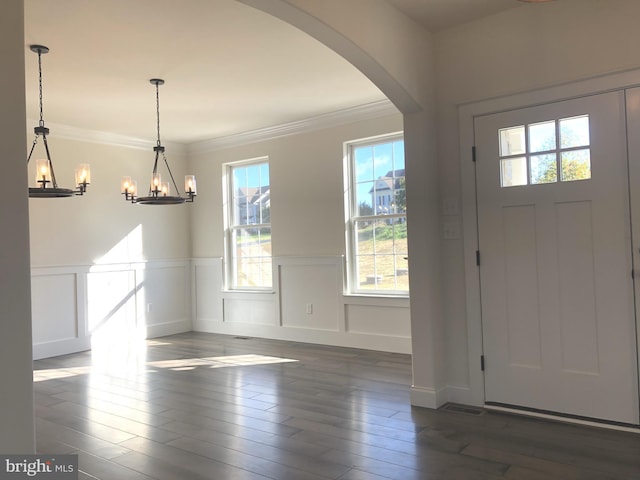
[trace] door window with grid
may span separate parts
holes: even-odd
[[[589,118],[588,114],[566,118],[556,119],[524,125],[513,126],[499,130],[500,179],[502,187],[507,187],[587,180],[591,178],[591,172]]]

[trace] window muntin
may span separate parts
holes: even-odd
[[[500,180],[502,187],[546,184],[591,179],[589,118],[588,114],[579,116],[547,121],[526,125],[513,126],[499,130]]]
[[[347,222],[348,282],[349,293],[383,294],[387,295],[392,294],[406,295],[409,291],[405,180],[404,144],[402,136],[396,134],[391,136],[355,142],[347,144],[346,195],[345,201]]]
[[[272,255],[271,242],[269,165],[266,159],[256,160],[227,165],[227,200],[229,208],[227,227],[226,247],[227,286],[231,289],[272,289]]]

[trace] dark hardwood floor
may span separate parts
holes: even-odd
[[[411,364],[409,355],[197,333],[189,333],[146,341],[144,348],[114,348],[35,361],[36,436],[39,453],[78,453],[81,479],[122,480],[227,480],[244,479],[309,480],[332,479],[348,480],[415,479],[471,480],[494,479],[625,479],[640,479],[640,435],[487,412],[476,415],[445,409],[435,411],[410,406]]]

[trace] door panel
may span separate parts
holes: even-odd
[[[638,423],[638,403],[633,285],[631,277],[631,244],[624,99],[622,91],[479,117],[475,121],[479,235],[481,258],[480,276],[481,282],[486,401],[627,423]]]

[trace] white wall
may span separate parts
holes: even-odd
[[[148,188],[154,157],[151,141],[147,148],[90,142],[56,136],[56,127],[52,125],[49,143],[59,186],[73,187],[73,172],[77,163],[90,162],[92,181],[85,196],[59,199],[29,199],[31,236],[32,296],[34,359],[89,349],[99,341],[101,345],[191,330],[190,258],[191,254],[189,222],[191,204],[171,206],[154,206],[136,205],[126,202],[120,192],[120,180],[123,175],[129,175],[137,179],[140,191],[144,194]],[[182,190],[186,156],[181,146],[167,146],[167,157],[179,186]],[[76,131],[74,136],[100,138],[91,132]],[[34,186],[32,161],[29,167],[29,183]],[[44,153],[39,144],[33,158]],[[108,141],[119,140],[111,136]]]
[[[435,408],[447,401],[447,385],[445,355],[445,319],[443,313],[443,300],[440,210],[440,181],[437,168],[434,96],[435,83],[433,39],[430,33],[384,0],[327,0],[320,2],[313,0],[240,0],[286,21],[319,40],[351,63],[372,81],[394,104],[404,115],[407,182],[408,221],[411,226],[408,232],[410,280],[412,286],[411,307],[411,333],[413,348],[413,379],[411,402],[415,405]]]
[[[3,308],[0,324],[0,450],[4,454],[35,453],[31,348],[30,293],[28,237],[28,207],[27,203],[24,154],[25,133],[22,127],[25,121],[23,4],[22,0],[10,0],[3,3],[0,18],[0,58],[2,62],[0,77],[0,142],[3,148],[2,174],[0,178],[0,218],[3,224],[2,245],[0,256],[0,304]]]
[[[140,189],[144,189],[152,167],[152,150],[59,137],[51,126],[50,146],[60,186],[72,186],[75,164],[90,160],[93,182],[85,196],[53,200],[30,199],[34,358],[43,358],[104,345],[191,330],[193,320],[196,329],[223,333],[251,335],[405,352],[410,351],[410,324],[408,299],[362,301],[343,296],[344,211],[343,206],[343,141],[403,130],[401,115],[397,114],[219,151],[192,154],[189,163],[199,182],[199,195],[193,204],[159,207],[127,204],[119,193],[121,176],[127,173],[138,180]],[[223,293],[221,257],[223,253],[222,190],[222,163],[265,155],[270,157],[272,196],[273,253],[276,277],[274,294]],[[167,147],[167,154],[177,180],[185,174],[185,153],[179,146]],[[306,303],[313,303],[313,314],[306,314]],[[33,165],[29,166],[29,181],[33,183]],[[82,139],[83,131],[71,132]]]
[[[521,92],[639,66],[640,60],[636,53],[640,33],[635,24],[640,15],[640,3],[635,0],[572,0],[524,6],[430,36],[377,0],[370,10],[368,2],[292,0],[288,2],[245,0],[275,14],[279,6],[294,5],[318,20],[315,24],[308,18],[295,22],[295,12],[279,13],[301,28],[309,30],[359,67],[400,107],[406,110],[407,170],[413,173],[414,210],[409,217],[413,299],[417,299],[410,317],[414,347],[414,384],[424,396],[413,400],[416,404],[437,405],[448,397],[461,402],[469,398],[470,373],[468,347],[479,338],[468,338],[468,306],[465,302],[465,276],[476,267],[464,262],[462,213],[472,205],[462,205],[460,161],[468,161],[467,152],[459,152],[458,106],[465,103]],[[326,149],[327,131],[309,143],[315,147],[312,151],[300,150],[312,136],[276,140],[190,156],[190,161],[199,178],[200,196],[192,208],[194,265],[191,271],[197,291],[191,293],[201,328],[214,330],[224,323],[225,304],[238,313],[236,297],[216,295],[221,286],[221,183],[219,179],[222,162],[271,155],[273,187],[290,184],[288,176],[314,173],[334,192],[339,187],[331,182],[339,173],[339,161]],[[279,192],[280,215],[274,210],[274,254],[286,264],[290,253],[303,258],[302,276],[315,269],[326,274],[324,259],[335,266],[342,251],[341,192],[318,207],[316,202],[301,200],[294,189]],[[88,220],[97,230],[83,229],[56,210],[33,212],[32,228],[45,237],[68,235],[72,249],[55,242],[50,246],[57,255],[47,254],[43,246],[33,245],[35,268],[89,268],[139,222],[130,209],[112,206],[105,197],[96,195],[90,212],[101,212],[104,223],[94,216]],[[183,221],[181,215],[167,223],[152,213],[145,215],[143,243],[150,259],[161,262],[189,257],[189,249],[181,238],[159,236],[158,224],[171,228]],[[306,321],[295,317],[296,303],[290,304],[288,294],[250,299],[262,310],[270,334],[277,335],[312,330],[281,325]],[[118,185],[123,166],[132,167],[132,151],[103,147],[96,163],[93,152],[88,156],[92,164],[121,165],[109,174],[112,184]],[[318,322],[339,339],[363,338],[340,331],[348,328],[339,311],[334,324],[325,316]],[[310,210],[329,227],[322,241],[303,232],[317,224],[302,213]],[[302,226],[290,236],[275,231],[285,232],[292,218]],[[441,237],[444,225],[462,235],[445,240]],[[368,12],[360,30],[351,28],[363,12]],[[250,332],[255,327],[250,324],[224,328]],[[404,335],[404,325],[398,332],[382,332],[381,338]],[[433,153],[436,128],[438,141],[436,167]],[[75,204],[71,211],[76,215],[88,213]],[[328,297],[334,286],[328,285],[319,295]],[[354,310],[343,299],[336,302],[350,312]],[[437,108],[437,122],[432,121],[433,97]],[[296,276],[285,266],[284,281]],[[316,191],[308,199],[325,198]],[[437,96],[431,96],[435,75]],[[56,162],[61,158],[52,142]],[[148,152],[140,167],[146,169]],[[354,130],[347,137],[359,138]],[[383,24],[386,35],[378,35]],[[124,226],[113,232],[112,225]],[[357,330],[365,328],[356,320]],[[57,218],[57,227],[48,226]],[[438,394],[445,387],[450,393]]]
[[[62,138],[57,135],[55,126],[51,126],[49,144],[59,186],[73,187],[75,165],[86,162],[91,166],[92,183],[85,196],[54,200],[46,199],[30,199],[31,260],[34,267],[117,263],[146,260],[185,259],[190,258],[189,209],[192,205],[163,206],[133,205],[126,202],[120,192],[121,177],[128,174],[137,180],[140,193],[144,195],[148,189],[154,157],[151,144],[148,148],[137,148],[81,141],[84,132],[78,131],[75,139]],[[177,147],[167,146],[167,157],[179,187],[183,190],[186,155]],[[33,160],[29,166],[29,184],[34,187]],[[41,139],[33,157],[44,154]],[[34,136],[29,132],[29,141]]]
[[[438,151],[443,203],[442,222],[462,229],[462,212],[475,209],[474,203],[462,204],[461,162],[471,162],[470,152],[460,150],[459,105],[549,87],[605,74],[640,67],[640,59],[634,46],[640,43],[640,34],[635,21],[640,17],[640,3],[635,0],[564,0],[547,4],[527,5],[435,34],[435,45],[437,81],[437,105]],[[475,276],[476,267],[471,258],[473,252],[466,251],[468,261],[465,266],[464,236],[457,239],[443,240],[443,281],[445,288],[446,342],[448,381],[455,400],[471,402],[470,373],[477,376],[479,361],[466,353],[480,342],[477,329],[470,329],[472,337],[468,338],[468,321],[475,321],[476,305],[465,304],[465,275]],[[528,95],[528,101],[535,101],[535,95]]]
[[[202,151],[196,145],[190,156],[190,166],[198,176],[201,193],[193,209],[193,237],[194,329],[204,331],[275,338],[403,352],[410,352],[410,324],[408,299],[365,299],[343,295],[345,237],[343,195],[343,142],[402,130],[402,116],[395,114],[374,119],[227,148]],[[268,293],[223,292],[223,178],[223,164],[265,156],[269,157],[271,193],[272,248],[274,259],[274,292]],[[312,314],[305,313],[307,303],[312,304]]]
[[[217,148],[216,144],[191,145],[189,153],[189,167],[198,177],[199,194],[196,203],[192,204],[193,258],[221,257],[223,253],[223,183],[222,176],[224,163],[264,157],[269,157],[272,208],[271,215],[274,256],[322,256],[340,255],[344,252],[343,165],[343,143],[352,140],[402,131],[403,127],[401,114],[387,114],[379,118],[337,125],[313,131],[260,141],[244,143],[239,139],[237,146]]]
[[[291,24],[318,40],[346,59],[372,81],[394,104],[402,113],[431,112],[434,78],[431,57],[431,36],[425,29],[393,7],[385,0],[324,0],[320,2],[316,0],[238,0],[244,3],[258,8]]]

